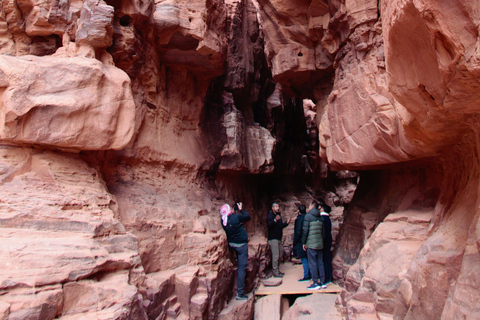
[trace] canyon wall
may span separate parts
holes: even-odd
[[[446,1],[260,0],[74,0],[70,1],[4,0],[0,3],[0,227],[2,231],[0,286],[0,319],[216,319],[234,293],[234,256],[229,252],[217,209],[223,204],[241,200],[253,219],[245,225],[250,236],[247,292],[268,273],[269,261],[264,218],[272,200],[280,200],[286,217],[293,217],[297,205],[321,197],[332,206],[335,241],[334,278],[345,287],[339,303],[347,319],[433,319],[480,318],[478,268],[480,240],[478,203],[479,167],[478,125],[479,27],[479,1]],[[293,231],[291,225],[285,230],[284,253],[288,260]],[[251,299],[241,313],[252,317]]]
[[[196,319],[216,318],[235,293],[234,258],[228,249],[218,210],[223,203],[241,200],[253,219],[246,226],[250,236],[247,292],[251,291],[260,276],[265,277],[270,263],[265,232],[265,215],[274,196],[266,190],[273,181],[274,159],[293,172],[301,169],[303,152],[297,151],[285,157],[284,152],[304,142],[305,133],[289,129],[293,126],[305,127],[302,99],[288,96],[273,81],[265,57],[255,6],[250,1],[87,1],[61,2],[27,1],[5,1],[0,4],[0,99],[1,185],[2,262],[0,305],[2,319],[158,319],[173,318]],[[294,216],[295,200],[287,196],[284,210]],[[283,143],[283,149],[276,146],[285,136],[293,136],[295,141]],[[248,302],[245,313],[251,313],[253,304]],[[303,190],[301,196],[311,199]]]
[[[363,170],[359,187],[346,216],[335,259],[338,276],[344,276],[345,289],[341,298],[348,318],[443,319],[476,318],[480,316],[476,301],[480,293],[475,284],[479,276],[473,271],[479,256],[478,237],[478,132],[476,122],[478,111],[478,21],[477,2],[461,1],[448,5],[440,1],[381,1],[379,7],[373,2],[360,10],[364,13],[371,12],[370,18],[355,26],[341,51],[351,46],[338,61],[333,89],[320,124],[322,154],[333,167]]]

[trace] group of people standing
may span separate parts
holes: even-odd
[[[303,204],[298,207],[295,223],[293,246],[293,255],[301,260],[304,272],[303,278],[299,279],[300,282],[308,281],[312,280],[314,282],[306,289],[313,290],[324,289],[328,283],[332,282],[331,249],[332,244],[331,225],[331,221],[329,215],[331,208],[322,201],[312,201],[308,209],[308,214],[306,208]],[[283,251],[282,241],[283,233],[283,229],[290,224],[290,219],[283,223],[278,203],[274,202],[271,209],[267,215],[268,240],[272,253],[272,265],[274,277],[283,277],[284,273],[279,270],[279,261]]]
[[[332,243],[331,228],[331,222],[329,217],[330,207],[320,200],[311,203],[307,211],[303,204],[298,207],[294,233],[293,250],[294,256],[300,258],[303,266],[304,274],[300,282],[313,280],[312,284],[306,288],[313,290],[317,290],[321,288],[326,288],[326,284],[333,281],[330,252]],[[229,247],[236,251],[238,263],[237,290],[236,300],[248,299],[244,291],[246,270],[248,262],[248,236],[243,224],[251,219],[248,213],[242,209],[244,205],[240,202],[235,204],[233,209],[227,204],[222,205],[220,210],[223,230],[225,230]],[[280,271],[279,266],[283,251],[282,239],[283,235],[283,229],[289,225],[291,218],[284,222],[281,215],[279,202],[274,202],[266,218],[268,233],[268,241],[272,254],[273,277],[283,277],[284,273]]]
[[[329,215],[331,208],[322,201],[313,201],[308,208],[308,214],[304,205],[299,205],[297,213],[297,218],[295,224],[293,246],[293,255],[301,259],[304,273],[303,278],[299,279],[300,282],[313,280],[313,282],[307,289],[313,290],[324,289],[328,283],[333,282],[331,259],[332,236],[331,231],[332,224]]]

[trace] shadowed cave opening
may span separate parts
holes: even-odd
[[[120,25],[125,27],[129,26],[132,22],[132,18],[128,15],[123,15],[125,16],[122,16],[119,20]]]
[[[271,252],[266,237],[266,215],[273,201],[279,201],[283,218],[293,220],[284,231],[281,254],[285,269],[302,267],[292,253],[293,224],[298,206],[320,198],[332,207],[334,282],[343,289],[337,302],[343,316],[354,318],[403,319],[478,318],[478,267],[480,263],[478,125],[478,58],[474,49],[478,36],[478,13],[470,2],[364,1],[142,1],[105,0],[99,1],[4,2],[0,48],[3,107],[5,112],[0,167],[3,278],[0,305],[1,319],[125,318],[132,319],[230,319],[243,307],[219,316],[229,301],[235,300],[236,255],[228,249],[218,210],[223,203],[243,202],[252,219],[245,226],[250,238],[247,292],[258,289],[248,308],[262,301],[260,288],[272,273]],[[301,301],[307,301],[297,315],[315,315],[311,295],[285,292],[275,302],[284,311]],[[267,307],[263,315],[272,316]]]
[[[225,198],[230,200],[231,204],[240,201],[246,204],[252,218],[251,222],[244,224],[250,236],[266,236],[266,215],[273,201],[280,201],[282,214],[292,218],[291,223],[292,228],[286,230],[284,234],[284,261],[290,261],[292,257],[293,225],[296,217],[295,211],[300,204],[308,206],[312,200],[321,199],[334,208],[333,231],[335,239],[340,232],[345,212],[354,195],[357,183],[360,179],[359,174],[353,171],[334,172],[328,168],[319,156],[319,136],[316,107],[312,100],[289,96],[285,93],[275,93],[275,84],[271,79],[267,69],[260,74],[260,95],[253,97],[244,93],[254,86],[248,82],[241,87],[225,90],[226,78],[220,78],[213,82],[208,93],[200,124],[207,138],[209,150],[219,159],[206,174],[221,191]],[[276,140],[273,156],[274,167],[272,171],[260,172],[250,172],[242,153],[248,153],[243,128],[260,125],[268,130]],[[239,128],[240,153],[230,158],[219,156],[232,139],[225,135],[225,113],[238,112],[242,115],[235,125]],[[278,105],[269,109],[267,100],[277,94]],[[342,265],[336,265],[333,270],[337,276],[342,274]],[[326,78],[318,77],[325,83],[330,81]],[[329,86],[323,85],[327,95]],[[258,66],[261,71],[263,66]]]

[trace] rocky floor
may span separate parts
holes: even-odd
[[[299,284],[298,280],[302,275],[303,270],[301,266],[290,263],[284,263],[281,268],[285,275],[281,284],[277,286],[265,286],[262,284],[253,292],[248,294],[249,300],[239,301],[234,298],[230,301],[228,305],[220,314],[219,319],[223,320],[232,319],[251,319],[260,320],[301,319],[332,320],[343,319],[341,313],[337,310],[336,303],[339,293],[341,289],[338,285],[332,284],[326,289],[316,291],[312,292],[305,289],[310,283],[303,282]]]
[[[284,314],[282,318],[284,320],[296,319],[303,320],[311,319],[320,320],[335,320],[344,319],[337,309],[335,305],[338,295],[339,294],[329,294],[320,292],[308,296],[297,298],[294,303]]]
[[[311,284],[311,281],[307,282],[300,282],[297,280],[303,277],[303,268],[301,264],[295,264],[288,262],[281,265],[281,271],[285,273],[284,278],[276,278],[272,277],[261,281],[260,285],[255,292],[255,295],[260,296],[272,294],[291,295],[311,294],[313,292],[306,288]],[[341,292],[343,288],[333,283],[329,283],[326,289],[321,289],[315,292],[336,294]],[[279,281],[280,285],[274,285],[273,281]]]

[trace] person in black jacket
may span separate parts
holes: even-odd
[[[300,205],[298,208],[298,215],[295,221],[293,247],[294,254],[301,260],[303,267],[304,273],[303,278],[297,281],[303,282],[311,280],[311,276],[308,265],[307,255],[303,248],[302,236],[303,232],[303,226],[304,220],[306,213],[306,209],[305,205]]]
[[[266,219],[268,231],[268,242],[270,246],[272,254],[272,259],[273,277],[283,277],[284,273],[280,272],[279,267],[279,263],[280,259],[283,254],[283,247],[282,242],[283,234],[283,230],[290,222],[290,218],[284,223],[281,216],[279,202],[274,202],[271,209],[268,213]]]
[[[332,268],[331,249],[333,241],[331,232],[332,224],[330,219],[329,214],[331,210],[330,206],[326,205],[323,201],[319,200],[319,205],[320,205],[319,209],[322,217],[324,221],[325,233],[324,245],[323,254],[323,261],[325,272],[325,283],[327,284],[332,282],[333,280]]]
[[[242,209],[242,202],[237,203],[235,213],[232,213],[230,206],[226,203],[221,207],[220,212],[222,216],[222,226],[226,233],[229,246],[237,252],[238,267],[237,284],[237,291],[236,300],[245,300],[249,298],[244,293],[245,285],[246,268],[248,263],[248,236],[243,223],[248,221],[251,219],[248,213]]]

